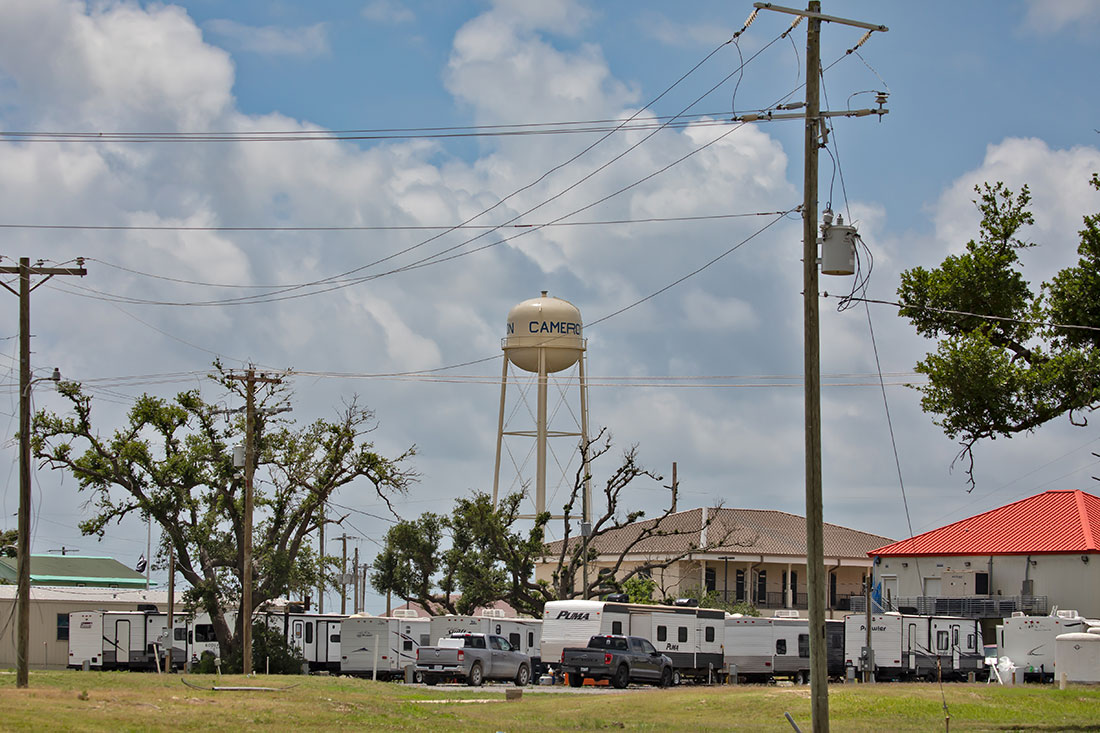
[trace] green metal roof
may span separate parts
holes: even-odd
[[[76,585],[99,586],[144,587],[146,580],[145,575],[135,571],[113,558],[107,557],[83,557],[71,555],[58,556],[54,555],[36,555],[32,554],[30,558],[30,578],[32,584],[43,585]],[[3,557],[0,561],[0,577],[14,583],[17,578],[17,563],[15,558]]]

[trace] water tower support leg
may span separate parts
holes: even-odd
[[[546,489],[547,431],[547,375],[546,348],[539,348],[537,404],[537,464],[535,514],[540,514],[545,511]]]
[[[508,370],[508,358],[506,353],[503,358],[499,412],[498,427],[493,485],[493,506],[497,507],[503,434],[504,419],[505,411],[506,386]]]

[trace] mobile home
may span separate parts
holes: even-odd
[[[985,673],[981,628],[978,620],[958,617],[906,615],[895,613],[871,615],[871,644],[874,654],[874,671],[877,678],[884,679],[921,678],[935,679],[938,675],[948,678],[965,677],[968,672]],[[865,614],[852,614],[845,618],[845,664],[862,673],[864,665],[861,651],[866,645],[867,624]]]
[[[353,615],[343,620],[340,629],[340,673],[371,677],[384,680],[403,677],[405,668],[415,664],[419,647],[431,645],[430,622],[428,618]]]
[[[1020,611],[996,627],[998,650],[998,656],[1008,657],[1017,668],[1023,668],[1025,679],[1053,680],[1055,675],[1055,639],[1059,634],[1087,632],[1089,628],[1100,625],[1100,620],[1082,618],[1075,610],[1056,610],[1054,614],[1047,616],[1025,616]]]

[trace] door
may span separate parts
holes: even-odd
[[[939,597],[941,594],[941,578],[923,578],[923,595],[930,597]]]
[[[895,610],[898,594],[898,579],[896,575],[891,576],[882,576],[882,590],[881,603],[884,610]]]
[[[128,666],[130,661],[131,634],[131,622],[128,620],[117,620],[115,626],[115,636],[116,664]]]
[[[491,635],[489,639],[491,652],[490,651],[491,668],[484,670],[485,677],[495,679],[510,679],[515,677],[518,672],[519,658],[508,641],[501,636]]]
[[[960,668],[960,624],[952,624],[951,627],[952,669],[957,672]]]
[[[636,675],[641,678],[650,679],[656,679],[659,672],[655,657],[650,654],[645,647],[644,640],[639,638],[631,637],[629,641],[630,643],[630,650],[634,653],[635,659],[633,665]]]

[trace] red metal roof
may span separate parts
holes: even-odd
[[[872,556],[935,556],[1064,553],[1100,553],[1100,498],[1079,490],[1052,490],[1031,497],[880,548],[867,553]]]

